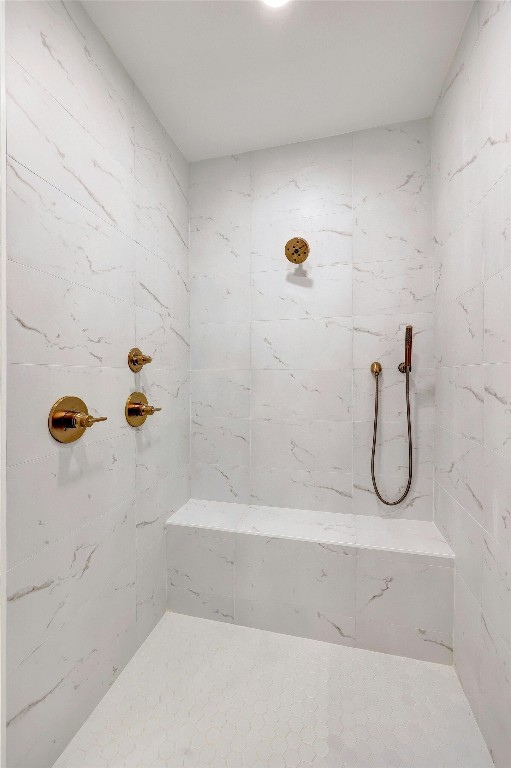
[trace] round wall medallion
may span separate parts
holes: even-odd
[[[306,240],[300,237],[291,238],[286,244],[285,251],[286,258],[291,262],[297,264],[303,263],[308,257],[310,249]]]

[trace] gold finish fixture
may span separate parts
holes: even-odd
[[[382,371],[382,367],[380,363],[378,362],[373,362],[371,365],[371,372],[376,376],[380,375]]]
[[[310,248],[306,240],[300,237],[291,238],[286,244],[285,251],[286,258],[292,263],[299,264],[303,263],[307,258],[310,252]]]
[[[138,427],[142,425],[148,416],[152,415],[156,412],[161,411],[161,407],[156,407],[149,405],[146,396],[140,392],[133,392],[126,401],[125,412],[127,422],[133,427]]]
[[[133,372],[139,372],[143,367],[145,365],[152,362],[152,357],[143,354],[139,348],[132,348],[128,354],[128,364],[130,368]]]
[[[108,417],[94,417],[88,413],[88,409],[84,401],[77,397],[71,396],[65,396],[56,401],[50,411],[48,421],[48,426],[50,433],[55,440],[61,443],[70,443],[80,439],[86,430],[96,423],[106,421]]]

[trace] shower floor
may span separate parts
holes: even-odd
[[[190,766],[280,768],[310,766],[317,768],[489,768],[493,764],[455,674],[451,667],[170,613],[166,614],[55,764],[54,768],[184,768]]]

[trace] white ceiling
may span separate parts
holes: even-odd
[[[196,160],[343,133],[359,129],[430,116],[471,7],[473,0],[296,0],[279,9],[271,9],[259,0],[88,0],[85,7],[188,160]]]

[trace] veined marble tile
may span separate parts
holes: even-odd
[[[251,158],[255,153],[244,153],[236,155],[232,155],[195,162],[190,165],[190,184],[197,185],[210,182],[223,183],[227,180],[238,188],[250,189],[250,180]]]
[[[137,553],[141,554],[151,546],[156,544],[165,533],[165,524],[168,518],[190,498],[190,471],[188,466],[172,470],[158,482],[136,497],[136,543]]]
[[[481,654],[481,631],[482,627],[481,608],[477,601],[460,576],[456,573],[455,582],[455,602],[453,638],[454,642],[454,664],[464,692],[470,702],[471,708],[479,724],[482,704],[480,682]]]
[[[276,603],[297,607],[308,608],[330,617],[354,617],[355,605],[355,588],[356,558],[340,545],[305,542],[240,534],[236,536],[235,599],[248,600],[269,604]]]
[[[153,357],[155,366],[168,368],[176,370],[188,370],[190,355],[190,329],[187,315],[176,319],[164,310],[157,312],[137,306],[135,311],[136,319],[136,346],[142,349],[144,353]]]
[[[9,155],[111,225],[117,226],[127,234],[133,233],[132,198],[134,188],[133,177],[128,170],[119,164],[61,105],[9,56],[7,77],[9,105]]]
[[[294,419],[301,418],[338,421],[347,421],[351,419],[352,370],[348,369],[335,371],[294,370],[254,370],[251,375],[251,418],[261,418]]]
[[[241,322],[250,320],[250,280],[249,275],[235,274],[220,274],[213,277],[193,277],[191,283],[191,297],[190,310],[191,322],[196,324],[207,323]]]
[[[498,634],[507,648],[507,652],[511,654],[511,555],[508,549],[502,546],[490,534],[481,532],[482,543],[482,582],[481,601],[483,616],[487,619]],[[477,599],[478,594],[474,593]]]
[[[146,423],[141,427],[134,429],[136,448],[136,485],[138,493],[142,493],[156,483],[172,469],[185,466],[189,463],[190,449],[190,439],[189,418],[171,420],[164,431],[156,422]]]
[[[484,503],[484,448],[480,444],[444,429],[438,426],[435,435],[435,478],[465,510],[475,518],[478,522],[483,523],[485,518]]]
[[[251,339],[252,369],[291,369],[334,370],[344,367],[350,368],[352,364],[352,323],[350,317],[340,319],[308,319],[277,321],[252,321],[251,326]]]
[[[251,376],[250,371],[234,371],[194,370],[191,375],[191,408],[192,416],[197,418],[212,417],[227,417],[248,418],[250,414],[251,387],[250,382]]]
[[[312,268],[302,264],[292,271],[287,269],[263,272],[255,272],[252,276],[251,296],[252,320],[274,320],[310,317],[314,318],[352,316],[352,265],[341,265]]]
[[[481,366],[484,372],[484,442],[486,447],[511,459],[511,364]]]
[[[35,3],[21,3],[9,8],[6,17],[6,40],[8,53],[47,90],[76,120],[91,135],[130,172],[133,168],[133,83],[111,49],[103,43],[100,50],[92,44],[93,33],[99,37],[99,33],[83,11],[81,15],[81,26],[87,20],[86,29],[87,41],[85,45],[85,35],[70,24],[68,18],[62,18],[50,5]]]
[[[406,562],[417,565],[431,565],[449,568],[454,568],[453,552],[437,528],[433,523],[409,519],[396,520],[354,515],[356,529],[358,552],[360,559],[367,558],[371,561],[378,557],[387,558],[397,558],[397,562]]]
[[[188,217],[188,202],[189,168],[181,153],[152,111],[139,89],[134,87],[134,137],[135,159],[134,172],[136,177],[147,189],[151,189],[166,208],[181,217],[178,228],[182,231],[186,229]]]
[[[126,236],[14,160],[9,158],[7,181],[7,225],[9,232],[8,255],[11,260],[133,303],[134,299],[134,273],[135,259],[141,256],[139,247]]]
[[[413,354],[412,365],[416,368],[432,368],[434,363],[433,352],[433,314],[413,314],[405,315],[397,313],[393,316],[381,315],[372,317],[364,316],[354,316],[353,321],[353,368],[363,368],[370,367],[371,363],[376,360],[382,363],[384,370],[388,367],[396,368],[403,361],[404,351],[405,326],[409,324],[413,325]]]
[[[69,621],[37,648],[29,658],[9,675],[7,701],[8,757],[9,765],[18,768],[39,768],[43,765],[51,765],[102,698],[136,650],[135,625],[135,584],[134,561],[126,564],[82,610],[71,617]],[[101,627],[101,642],[98,644],[98,627]]]
[[[430,145],[430,119],[423,119],[405,122],[353,132],[353,152],[357,154],[366,155],[370,157],[395,153],[413,153],[427,151]]]
[[[179,587],[167,586],[167,607],[169,612],[207,619],[211,621],[218,621],[232,624],[234,621],[234,595],[219,595],[207,593],[201,594],[183,587]]]
[[[511,717],[511,685],[510,681],[511,657],[509,650],[498,636],[492,623],[485,619],[484,612],[481,621],[481,647],[480,670],[481,707],[477,717],[482,732],[489,746],[495,765],[505,767],[511,759],[511,743],[509,737],[509,724]]]
[[[424,145],[412,152],[405,151],[370,153],[363,149],[359,149],[355,139],[353,165],[353,202],[356,213],[361,208],[397,208],[403,211],[428,202],[431,194],[430,185],[430,146]]]
[[[137,647],[143,642],[166,612],[166,536],[164,535],[137,556],[136,563],[136,627]]]
[[[178,419],[188,419],[190,415],[190,372],[185,370],[173,370],[151,367],[145,367],[136,377],[136,388],[145,393],[150,403],[162,408],[161,413],[156,414],[154,419],[150,423],[166,426],[172,421]]]
[[[62,279],[53,277],[33,269],[9,261],[8,268],[7,324],[10,343],[9,362],[57,365],[126,367],[126,334],[134,336],[134,314],[132,305]]]
[[[25,663],[38,647],[66,622],[96,594],[135,552],[134,523],[134,506],[131,500],[72,533],[9,571],[7,579],[7,603],[10,628],[7,641],[8,670],[11,675],[18,665]]]
[[[403,260],[395,260],[379,262],[357,262],[353,267],[353,314],[358,315],[375,315],[403,313],[425,313],[433,311],[433,265],[429,255]]]
[[[379,652],[448,665],[452,665],[452,632],[440,632],[419,628],[413,628],[391,624],[385,622],[362,619],[357,616],[356,627],[357,647]]]
[[[483,333],[483,322],[483,285],[481,284],[454,300],[437,308],[435,316],[435,355],[437,364],[441,366],[475,365],[483,363],[483,343],[486,347],[486,340]]]
[[[248,221],[220,226],[214,219],[196,216],[192,216],[190,222],[190,276],[195,277],[214,277],[218,274],[231,275],[239,274],[245,275],[250,273],[250,227]]]
[[[7,496],[8,500],[7,533],[9,540],[7,567],[11,568],[56,542],[114,508],[120,501],[133,499],[135,494],[135,462],[134,443],[131,434],[90,444],[78,443],[74,446],[67,446],[68,452],[60,452],[35,461],[26,461],[7,470]]]
[[[431,253],[431,212],[429,203],[421,203],[404,211],[399,206],[379,208],[372,206],[361,206],[354,212],[353,225],[353,262],[384,262],[421,257],[429,257]]]
[[[396,367],[385,365],[379,379],[379,413],[382,421],[400,421],[406,417],[406,402],[405,377]],[[410,395],[412,418],[415,423],[419,419],[422,424],[433,423],[434,417],[435,369],[416,368],[413,364],[410,376]],[[353,370],[353,416],[355,421],[368,421],[374,418],[375,379],[368,364],[363,368]]]
[[[190,206],[191,216],[200,228],[203,223],[213,221],[218,229],[223,233],[225,229],[230,230],[240,225],[249,224],[251,203],[250,188],[250,177],[235,179],[227,178],[199,184],[192,184],[190,191]]]
[[[366,556],[359,559],[357,573],[357,619],[374,621],[447,634],[452,633],[453,591],[453,568],[416,564],[408,560],[401,560],[377,553],[372,557],[366,551]],[[442,594],[442,600],[437,599]]]
[[[183,271],[188,261],[189,230],[188,223],[184,227],[182,211],[169,211],[152,193],[133,178],[133,184],[131,232],[134,240],[179,270]]]
[[[128,434],[129,428],[125,419],[123,403],[131,391],[132,375],[128,368],[97,368],[80,366],[38,365],[23,365],[11,364],[7,370],[7,391],[11,402],[24,405],[8,409],[7,428],[10,436],[7,454],[7,465],[13,465],[54,454],[60,455],[62,468],[76,464],[77,469],[90,452],[89,448],[94,444]],[[70,445],[60,444],[52,438],[48,430],[47,415],[51,407],[66,391],[75,393],[85,401],[93,416],[107,416],[107,420],[88,429],[79,441]],[[30,440],[25,439],[30,434]]]
[[[284,247],[292,232],[306,239],[310,247],[314,265],[318,267],[323,266],[335,266],[341,264],[351,264],[353,259],[353,212],[347,208],[340,213],[328,215],[323,214],[315,216],[290,211],[278,219],[268,221],[263,218],[252,216],[250,232],[251,252],[251,272],[288,269],[290,273],[296,269],[286,261]]]
[[[140,248],[137,254],[135,281],[135,302],[142,307],[163,314],[167,314],[176,321],[188,317],[190,299],[190,288],[187,265],[175,266],[144,249]]]
[[[484,430],[484,366],[475,365],[469,366],[442,368],[437,369],[436,386],[437,421],[443,428],[456,432],[464,437],[472,439],[482,443]]]
[[[199,463],[192,463],[192,497],[200,499],[209,499],[217,501],[236,502],[249,502],[249,467],[230,466]]]
[[[335,470],[350,473],[352,468],[352,422],[339,422],[296,420],[291,421],[263,419],[251,419],[251,467],[267,466],[276,469]]]
[[[511,266],[486,281],[484,288],[484,363],[511,363],[511,335],[509,331],[511,320],[511,306],[509,300],[509,295],[511,288]]]
[[[202,369],[231,370],[245,370],[250,369],[250,324],[247,322],[231,323],[193,324],[191,328],[191,370]]]
[[[375,473],[379,476],[393,477],[397,476],[406,477],[408,470],[408,442],[406,422],[388,422],[382,421],[378,426],[375,463]],[[433,477],[433,427],[427,425],[421,426],[412,424],[413,467],[416,477]],[[373,422],[354,422],[353,427],[354,442],[353,459],[354,472],[359,475],[370,475],[371,452],[373,437]]]
[[[281,507],[289,505],[296,509],[315,510],[332,513],[351,514],[352,510],[352,474],[339,471],[296,469],[276,469],[268,467],[250,467],[250,503]]]
[[[478,207],[473,211],[442,241],[435,240],[435,298],[438,303],[443,304],[453,301],[475,287],[482,282],[485,269],[484,263],[486,258],[483,248],[484,209]]]
[[[481,205],[482,217],[482,236],[484,259],[484,275],[486,280],[504,269],[511,266],[511,170],[506,172],[492,188],[483,200]]]
[[[511,551],[511,460],[485,448],[484,455],[484,501],[483,505],[484,513],[481,521],[484,528],[504,547]]]
[[[215,529],[234,532],[244,530],[242,521],[247,515],[247,504],[232,502],[221,502],[191,498],[167,520],[169,525],[181,525]]]
[[[179,526],[170,526],[167,537],[167,561],[169,601],[171,607],[173,589],[177,588],[200,595],[223,596],[234,596],[235,546],[235,535],[229,532]]]
[[[242,466],[249,466],[250,450],[250,426],[249,419],[229,418],[215,418],[208,417],[199,419],[191,419],[191,454],[193,463],[207,463],[219,465]]]
[[[354,474],[353,479],[353,514],[395,519],[409,519],[425,521],[431,521],[433,517],[433,482],[431,478],[414,476],[408,496],[402,503],[394,507],[386,506],[380,502],[374,491],[370,474]],[[381,494],[387,499],[392,500],[400,496],[407,484],[407,475],[404,471],[400,476],[377,476],[376,480]]]

